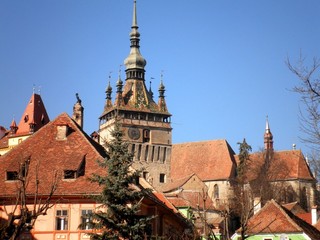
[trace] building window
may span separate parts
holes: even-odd
[[[143,132],[143,142],[149,142],[150,140],[150,130],[146,129],[144,129]]]
[[[92,229],[92,226],[90,224],[91,220],[91,216],[93,212],[92,210],[82,210],[81,213],[81,229],[83,230],[87,230]]]
[[[7,171],[6,174],[6,180],[9,181],[13,181],[18,180],[18,172],[16,171]]]
[[[145,171],[144,173],[143,171],[143,178],[147,180],[149,175],[149,173]]]
[[[64,170],[64,179],[75,179],[77,175],[77,171],[73,170]]]
[[[217,184],[215,184],[214,187],[214,197],[215,199],[219,199],[219,188]]]
[[[160,182],[161,183],[165,183],[166,179],[166,175],[162,173],[160,173],[159,183]]]
[[[68,210],[57,210],[56,213],[56,230],[67,230],[68,228]]]

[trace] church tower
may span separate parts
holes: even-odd
[[[268,119],[267,117],[266,122],[266,127],[264,135],[264,150],[273,150],[273,136],[270,129]]]
[[[103,113],[100,117],[99,130],[99,142],[103,145],[110,137],[110,131],[114,126],[116,114],[120,119],[124,134],[124,140],[129,142],[129,149],[134,155],[134,160],[133,167],[137,169],[143,169],[143,177],[147,179],[153,186],[157,187],[170,180],[170,164],[172,141],[171,115],[168,111],[165,99],[165,88],[161,75],[161,82],[158,90],[159,94],[158,104],[154,100],[151,88],[148,90],[145,83],[145,71],[146,61],[140,53],[140,34],[138,30],[136,4],[134,0],[133,13],[133,17],[130,36],[130,51],[129,55],[124,61],[126,76],[125,83],[123,83],[120,72],[116,84],[116,93],[114,102],[112,102],[112,88],[110,85],[110,79],[106,91],[106,100]]]

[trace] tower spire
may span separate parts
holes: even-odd
[[[273,136],[270,129],[268,118],[268,115],[266,118],[266,127],[264,135],[264,149],[267,150],[273,150]]]
[[[131,29],[130,38],[131,45],[130,46],[130,51],[129,56],[125,59],[124,63],[126,67],[126,79],[143,79],[144,81],[144,72],[145,72],[144,68],[146,65],[146,61],[141,54],[139,49],[140,47],[139,43],[140,41],[140,33],[138,32],[137,15],[136,4],[136,0],[134,0],[133,12],[133,16]]]

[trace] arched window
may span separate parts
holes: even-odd
[[[303,187],[300,193],[300,204],[303,209],[307,211],[308,211],[308,200],[306,187]]]
[[[214,197],[215,199],[219,199],[219,188],[217,184],[215,184],[214,187]]]
[[[294,191],[292,186],[291,185],[287,187],[286,192],[286,203],[290,203],[296,201],[294,197]]]

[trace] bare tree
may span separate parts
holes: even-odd
[[[0,222],[0,239],[5,239],[16,240],[23,233],[28,232],[32,229],[37,219],[41,215],[46,215],[47,211],[57,202],[52,203],[53,195],[57,188],[58,177],[58,173],[56,170],[53,175],[52,183],[48,188],[48,192],[45,196],[39,193],[40,180],[38,175],[39,171],[39,163],[36,163],[35,168],[35,176],[31,179],[35,182],[31,184],[34,188],[34,192],[28,191],[28,187],[31,182],[30,171],[30,157],[20,163],[19,170],[13,177],[16,183],[16,191],[10,198],[10,196],[0,199],[3,206],[3,210],[7,217]]]
[[[299,94],[303,103],[305,107],[303,110],[300,110],[300,126],[301,130],[304,135],[301,140],[309,146],[312,150],[312,156],[309,160],[317,174],[318,175],[320,168],[320,160],[317,158],[313,158],[313,156],[319,155],[320,149],[320,108],[319,110],[320,102],[320,59],[316,58],[313,58],[310,64],[306,64],[306,59],[301,53],[298,61],[294,64],[292,64],[288,56],[286,63],[290,71],[298,78],[299,82],[293,89],[293,91]]]
[[[234,191],[233,198],[230,203],[228,216],[235,215],[239,218],[239,233],[242,239],[246,239],[251,236],[248,234],[251,229],[249,229],[249,220],[259,208],[271,199],[279,199],[279,193],[285,186],[284,182],[279,182],[278,179],[285,179],[288,169],[286,164],[276,157],[275,157],[273,149],[266,150],[253,154],[249,154],[251,150],[251,146],[244,139],[242,143],[238,143],[240,147],[239,148],[237,176],[234,186]],[[273,184],[274,181],[279,184]]]

